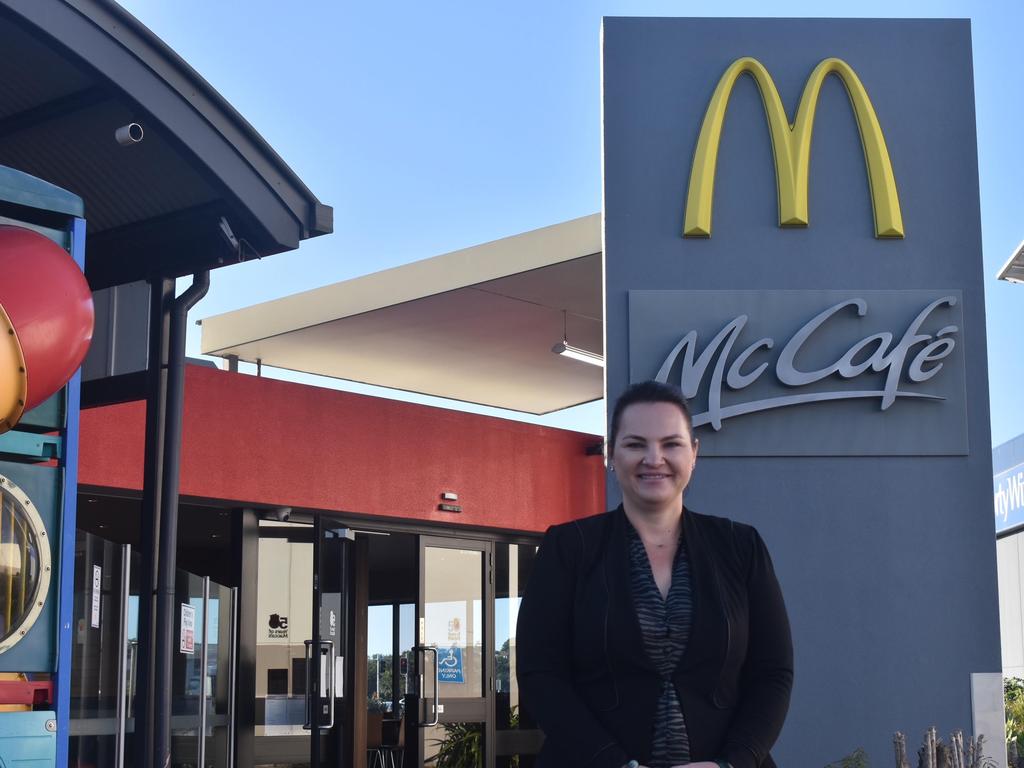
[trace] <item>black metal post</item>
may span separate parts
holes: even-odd
[[[310,764],[312,768],[320,768],[322,764],[321,757],[321,732],[320,725],[322,718],[321,666],[322,662],[321,650],[322,590],[323,585],[321,572],[322,566],[323,519],[320,514],[314,516],[313,574],[312,607],[313,612],[310,665],[311,671],[309,676],[310,684],[307,688],[307,700],[311,701],[310,714],[311,738]]]
[[[167,384],[159,538],[159,555],[157,565],[156,624],[154,642],[156,651],[154,672],[152,676],[154,711],[153,764],[155,768],[170,768],[170,730],[175,639],[175,580],[177,547],[178,499],[184,395],[185,349],[188,310],[205,295],[209,287],[209,270],[194,274],[192,285],[171,304],[166,380]]]
[[[230,736],[235,739],[235,765],[240,766],[254,765],[255,729],[257,723],[255,674],[250,671],[256,669],[257,639],[257,594],[259,555],[259,519],[255,510],[246,508],[234,511],[233,555],[237,578],[238,591],[237,634],[237,649],[236,668],[242,672],[236,675],[235,706],[235,733]]]
[[[155,278],[150,281],[149,341],[148,346],[144,473],[140,531],[141,570],[136,679],[137,687],[134,716],[135,720],[135,765],[147,766],[153,753],[154,719],[152,673],[154,666],[154,604],[163,472],[164,432],[166,409],[166,365],[169,337],[169,308],[174,298],[175,280],[167,278]]]

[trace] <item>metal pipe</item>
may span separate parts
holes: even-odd
[[[155,641],[155,669],[152,678],[154,690],[154,745],[152,765],[156,768],[169,768],[170,762],[171,704],[172,700],[175,612],[174,608],[178,518],[178,494],[180,475],[180,451],[183,423],[185,360],[185,347],[188,311],[207,293],[210,283],[208,270],[193,275],[193,284],[171,304],[166,380],[167,384],[159,545],[157,568],[157,607]]]
[[[128,672],[129,662],[128,653],[129,641],[128,618],[129,606],[131,545],[125,543],[121,548],[121,589],[119,597],[119,624],[117,674],[118,679],[116,713],[117,725],[115,741],[115,768],[123,768],[125,761],[125,753],[128,691]]]
[[[199,731],[198,735],[197,762],[198,768],[205,768],[206,744],[207,706],[206,688],[208,664],[208,641],[209,637],[208,624],[209,616],[210,582],[209,577],[204,577],[203,582],[202,636],[200,668],[200,692]]]
[[[150,765],[154,752],[154,730],[155,716],[152,679],[155,663],[154,626],[157,571],[158,536],[160,528],[163,476],[164,430],[166,418],[167,370],[171,303],[174,299],[175,282],[172,278],[150,279],[150,300],[144,466],[140,530],[141,560],[142,565],[139,582],[140,593],[137,638],[134,655],[136,688],[135,707],[135,765]]]
[[[238,614],[238,587],[231,587],[230,636],[230,652],[228,696],[228,722],[227,745],[228,758],[226,768],[235,768],[235,745],[236,711],[237,662],[238,646],[237,640]]]

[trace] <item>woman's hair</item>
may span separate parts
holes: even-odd
[[[691,437],[693,436],[692,416],[685,397],[680,389],[672,384],[651,380],[631,384],[618,398],[613,409],[608,441],[608,455],[612,455],[615,443],[620,427],[622,415],[628,406],[641,403],[669,403],[679,408],[682,413]]]

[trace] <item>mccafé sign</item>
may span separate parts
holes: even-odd
[[[705,385],[708,390],[708,410],[693,414],[694,427],[708,424],[720,431],[724,419],[760,411],[830,400],[877,398],[885,411],[899,398],[944,399],[940,396],[900,388],[903,379],[915,384],[926,382],[942,371],[943,361],[955,350],[958,325],[944,325],[933,333],[922,331],[933,312],[941,306],[954,307],[958,300],[954,294],[929,302],[902,333],[883,330],[852,341],[839,358],[820,367],[801,365],[797,360],[805,346],[811,346],[812,336],[827,333],[827,322],[839,313],[850,310],[863,317],[868,311],[867,301],[858,297],[836,303],[816,315],[794,332],[784,344],[768,335],[744,347],[736,347],[749,321],[748,315],[739,315],[726,324],[698,354],[699,343],[697,331],[690,331],[676,345],[663,362],[655,378],[667,382],[674,367],[680,368],[679,384],[687,398],[694,398]],[[723,405],[723,384],[739,394],[770,370],[779,383],[799,393]],[[881,388],[871,388],[820,390],[816,386],[830,379],[858,379],[882,374]],[[778,355],[768,356],[778,347]]]
[[[930,434],[927,424],[961,423],[964,383],[961,292],[955,291],[630,291],[631,378],[653,378],[678,384],[690,401],[699,438],[718,446],[743,443],[767,427],[780,437],[774,451],[806,453],[823,432],[829,443],[836,423],[850,421],[850,448],[863,442],[868,453],[959,452],[964,444]],[[874,431],[877,444],[856,435]],[[791,432],[794,446],[784,448]],[[845,403],[842,417],[834,409]]]

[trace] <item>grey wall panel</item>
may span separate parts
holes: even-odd
[[[910,307],[920,291],[961,291],[963,380],[941,405],[946,426],[938,427],[960,455],[930,456],[912,447],[901,456],[776,455],[755,440],[760,418],[787,418],[783,411],[737,417],[754,450],[700,458],[686,502],[697,510],[752,522],[763,532],[775,559],[793,622],[797,668],[791,713],[774,755],[782,766],[819,766],[864,746],[875,765],[891,762],[891,733],[902,729],[912,742],[931,724],[942,733],[972,727],[971,674],[1001,670],[994,526],[990,507],[992,472],[972,73],[969,24],[965,21],[606,19],[604,27],[604,119],[607,390],[610,403],[630,380],[629,291],[904,291]],[[806,79],[818,62],[833,55],[850,63],[868,91],[885,136],[897,181],[906,237],[876,240],[860,138],[845,89],[836,77],[828,77],[821,91],[810,161],[810,225],[802,229],[779,229],[772,150],[760,94],[749,76],[740,77],[727,112],[718,160],[711,239],[694,240],[681,237],[689,168],[708,99],[729,63],[753,55],[769,69],[792,121]],[[862,431],[859,408],[817,403],[789,414],[807,436],[807,445],[835,444]],[[905,446],[914,424],[894,406],[887,413]],[[676,314],[664,323],[703,322],[695,306],[692,317]],[[875,416],[879,405],[863,403]]]
[[[148,363],[148,331],[150,291],[148,282],[137,281],[95,291],[93,295],[96,313],[93,340],[83,366],[83,380],[87,381],[145,370]]]

